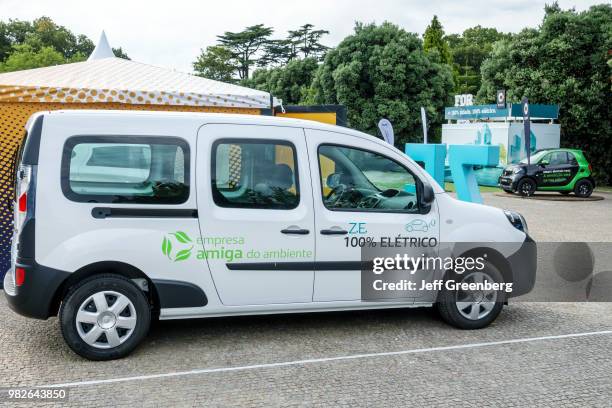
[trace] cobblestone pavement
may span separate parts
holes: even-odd
[[[503,343],[508,340],[612,330],[612,303],[511,303],[490,327],[479,331],[460,331],[447,326],[430,309],[418,309],[209,319],[160,322],[155,325],[146,341],[129,358],[108,362],[89,362],[73,354],[64,343],[56,319],[37,321],[24,318],[9,311],[4,296],[0,296],[0,387],[30,386],[88,381],[206,369],[235,367],[362,354],[433,348],[419,353],[382,355],[359,358],[261,367],[160,378],[74,386],[69,388],[69,400],[63,405],[78,406],[368,406],[525,406],[536,407],[569,406],[610,406],[612,399],[612,334],[607,333],[578,337],[543,339],[518,343]],[[545,225],[557,225],[566,212],[559,202],[545,211],[531,201],[485,195],[485,202],[520,211],[526,216],[536,239],[564,239],[563,232],[545,229]],[[597,208],[580,211],[612,215],[610,204],[604,199]],[[443,349],[435,347],[470,345],[471,347]]]

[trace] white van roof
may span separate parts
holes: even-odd
[[[208,123],[213,123],[217,121],[221,123],[250,124],[273,125],[331,131],[369,138],[380,141],[383,141],[376,137],[350,128],[327,124],[310,120],[260,115],[217,113],[193,112],[161,111],[106,110],[102,110],[80,109],[78,110],[66,110],[46,111],[42,113],[45,115],[60,115],[96,117],[107,116],[117,116],[138,118],[147,117],[153,117],[157,118],[162,117],[191,119]]]

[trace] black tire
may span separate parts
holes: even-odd
[[[60,325],[63,337],[68,345],[74,352],[87,359],[101,361],[121,358],[129,354],[137,347],[147,334],[151,323],[151,309],[144,293],[130,280],[120,275],[108,274],[102,274],[88,278],[71,288],[62,303],[59,313]],[[124,334],[125,339],[116,347],[108,348],[101,348],[88,344],[79,333],[79,329],[83,331],[83,326],[77,329],[77,323],[77,312],[90,297],[101,292],[112,292],[127,297],[132,304],[127,309],[127,317],[131,319],[132,309],[135,314],[135,326],[131,329],[124,329],[119,327],[119,323],[115,323],[117,327],[114,331],[125,330],[130,335]],[[112,299],[112,295],[105,294],[105,299],[110,309],[114,305],[107,302]],[[91,329],[103,330],[100,326],[92,323]],[[106,332],[100,338],[103,342],[106,338]],[[93,313],[98,313],[94,304]],[[119,311],[121,316],[124,314]],[[116,299],[124,297],[120,296]]]
[[[524,178],[519,181],[519,182],[517,186],[517,192],[522,196],[531,196],[535,193],[537,186],[536,182],[533,179],[529,178]]]
[[[438,295],[437,309],[440,315],[445,322],[457,328],[464,330],[471,330],[480,329],[486,327],[494,321],[500,313],[503,308],[505,297],[505,292],[501,290],[497,292],[496,299],[493,307],[487,314],[480,318],[473,320],[466,317],[460,312],[457,300],[457,291],[446,289],[445,285]],[[455,273],[449,273],[450,278],[458,282],[468,278],[472,274],[482,272],[488,275],[488,281],[500,283],[504,282],[501,273],[493,266],[488,263],[483,271],[470,271],[460,275]],[[481,310],[480,304],[477,310]]]
[[[579,197],[585,198],[589,197],[592,193],[594,188],[593,184],[590,180],[586,179],[582,179],[577,182],[574,188],[574,194]]]

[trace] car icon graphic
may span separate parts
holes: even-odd
[[[426,232],[430,229],[429,228],[434,226],[435,222],[432,221],[431,225],[429,224],[425,221],[421,219],[417,219],[405,225],[405,230],[408,232],[419,231]]]

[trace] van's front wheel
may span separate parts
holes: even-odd
[[[504,299],[504,291],[481,289],[474,290],[448,289],[445,284],[438,298],[438,310],[442,318],[448,323],[460,329],[479,329],[487,326],[496,319],[503,307]],[[472,271],[461,274],[452,274],[452,280],[458,283],[479,284],[483,287],[487,283],[502,283],[503,279],[500,272],[490,264],[483,271]]]
[[[62,304],[59,315],[62,332],[65,340],[72,350],[83,357],[93,360],[109,360],[123,357],[131,352],[142,340],[146,335],[149,329],[151,318],[151,311],[146,297],[142,291],[128,279],[121,276],[104,274],[90,278],[71,289]]]

